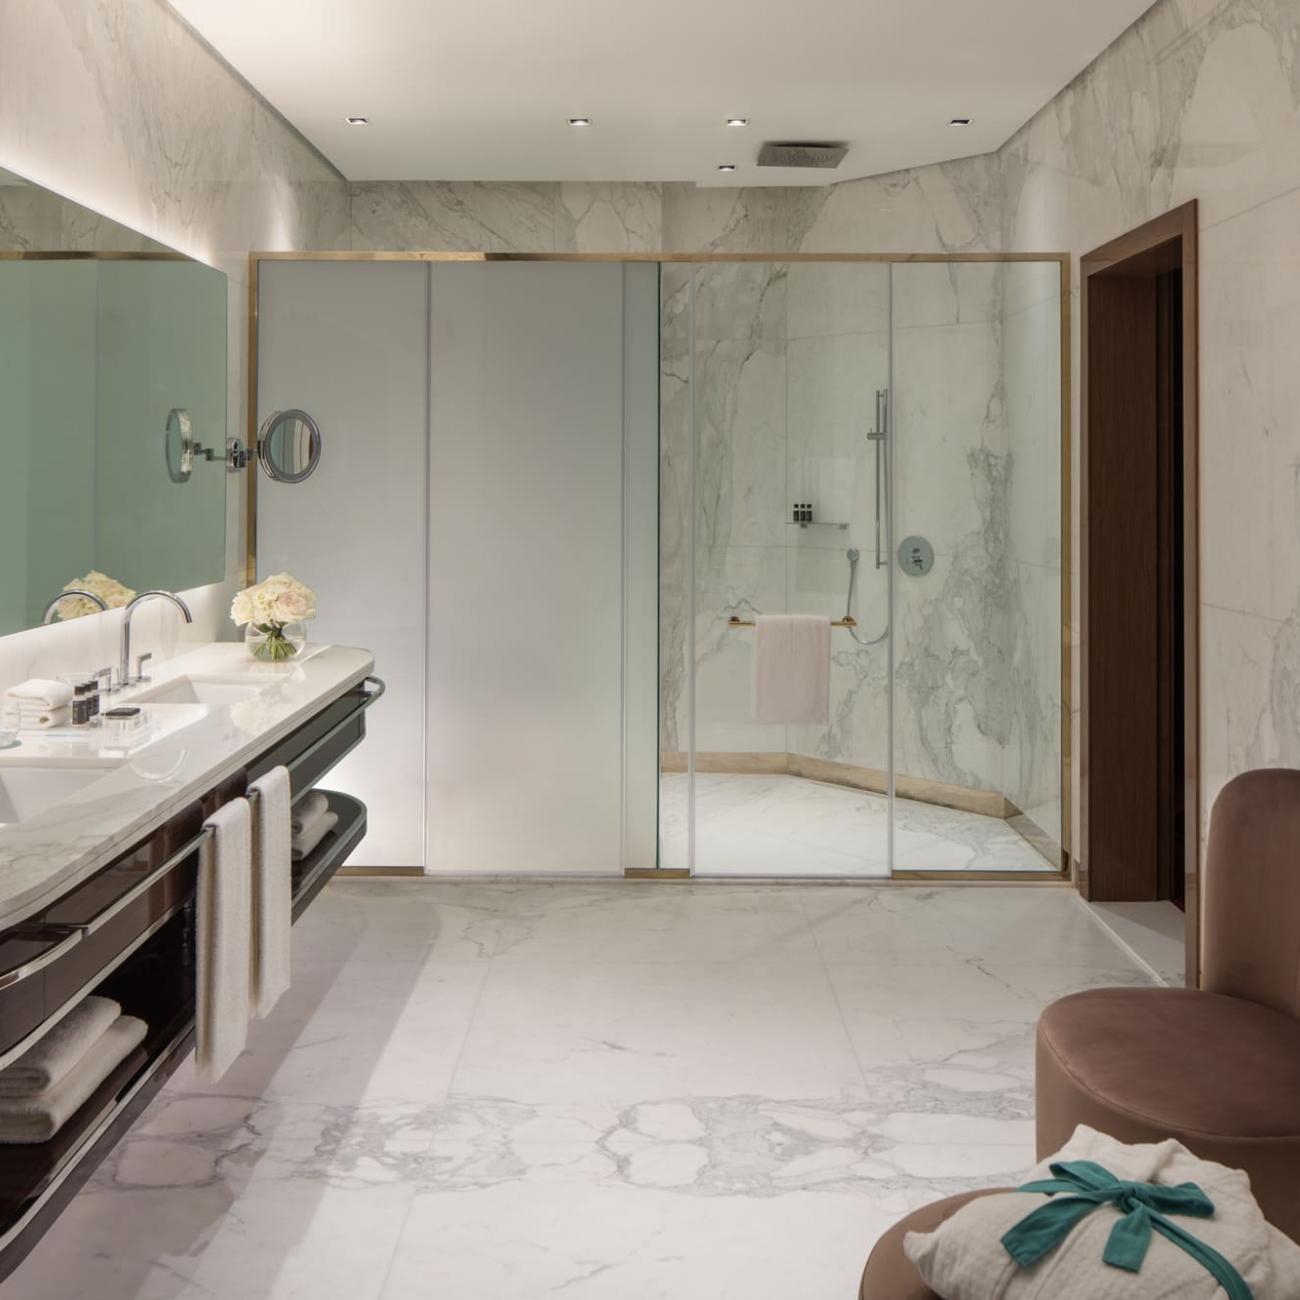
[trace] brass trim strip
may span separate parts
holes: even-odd
[[[468,251],[406,251],[330,250],[250,252],[249,275],[247,445],[255,445],[257,427],[259,267],[262,262],[403,262],[452,263],[529,262],[704,264],[715,263],[781,263],[980,264],[1057,263],[1060,271],[1061,441],[1061,563],[1062,653],[1061,752],[1062,878],[1073,879],[1072,822],[1073,815],[1071,602],[1072,580],[1072,411],[1071,254],[1067,252],[864,253],[686,252],[625,253],[519,253]],[[257,581],[257,475],[250,470],[246,478],[245,579],[249,584]],[[978,879],[1058,878],[1051,870],[1043,873],[895,873],[898,879]],[[645,871],[650,879],[681,879],[673,868],[634,868],[628,874]]]

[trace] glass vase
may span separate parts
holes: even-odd
[[[276,663],[288,662],[299,655],[307,642],[306,626],[302,622],[280,623],[271,622],[263,624],[249,623],[245,629],[245,646],[250,656],[259,662]]]

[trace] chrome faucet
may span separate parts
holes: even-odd
[[[98,606],[101,611],[106,611],[108,607],[103,599],[89,590],[74,588],[70,588],[62,591],[51,600],[44,611],[43,624],[49,624],[52,620],[58,606],[63,600],[74,597],[79,597],[89,600]]]
[[[117,689],[122,689],[143,680],[141,677],[132,678],[130,671],[131,623],[134,612],[143,603],[153,598],[164,599],[173,603],[181,612],[187,624],[192,624],[193,620],[190,609],[182,598],[171,592],[159,589],[146,591],[136,596],[125,608],[121,625],[120,646],[120,657]]]

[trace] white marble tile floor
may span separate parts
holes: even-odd
[[[699,773],[696,778],[696,874],[702,876],[888,878],[888,799],[881,794],[780,774],[763,775]],[[895,868],[901,870],[1053,872],[1052,865],[1004,820],[902,798],[896,798]],[[660,816],[662,842],[681,857],[686,836],[688,777],[682,772],[661,775]]]
[[[848,1300],[875,1237],[911,1207],[962,1188],[1015,1182],[1033,1163],[1032,1041],[1035,1018],[1048,1000],[1068,990],[1151,980],[1068,889],[1011,885],[496,884],[346,880],[329,887],[297,930],[295,987],[271,1018],[254,1026],[248,1052],[218,1085],[200,1086],[186,1066],[3,1290],[7,1300],[467,1300],[742,1300]]]

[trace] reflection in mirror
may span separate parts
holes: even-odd
[[[0,635],[38,625],[59,592],[74,587],[91,594],[57,602],[49,617],[64,620],[123,604],[136,591],[158,587],[177,590],[222,580],[225,570],[226,475],[197,473],[183,486],[182,427],[170,413],[187,412],[191,438],[222,448],[226,442],[226,276],[0,169],[0,444],[4,449],[4,471],[0,475]],[[166,441],[167,457],[158,455],[160,437]]]
[[[294,483],[304,481],[315,469],[320,459],[322,443],[320,431],[313,418],[302,410],[294,409],[274,413],[265,421],[259,435],[258,453],[262,464],[271,478],[279,482]]]

